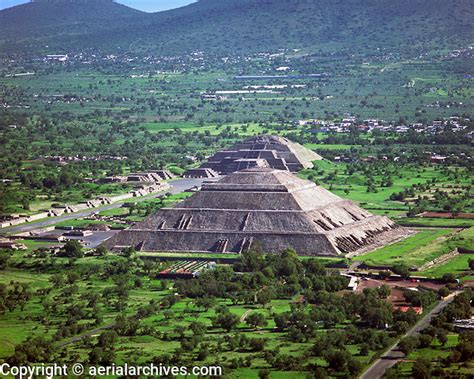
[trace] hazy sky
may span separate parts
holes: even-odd
[[[183,6],[191,3],[196,0],[118,0],[118,2],[134,8],[149,12],[153,12],[175,8]],[[0,0],[0,9],[11,7],[16,5],[24,3],[29,2],[29,0]]]

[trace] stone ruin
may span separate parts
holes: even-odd
[[[213,170],[209,168],[191,168],[193,169],[188,169],[183,175],[184,178],[215,178],[219,176],[219,174]]]
[[[254,168],[230,174],[215,182],[204,183],[201,190],[172,208],[164,208],[128,229],[120,232],[105,243],[109,249],[120,249],[132,247],[139,251],[156,252],[189,252],[240,253],[251,248],[258,242],[266,253],[279,252],[291,246],[301,255],[324,256],[352,255],[371,250],[409,235],[410,231],[395,224],[386,217],[372,214],[348,200],[343,199],[310,181],[301,179],[290,172],[268,168]]]

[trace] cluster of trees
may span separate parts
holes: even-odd
[[[418,291],[414,291],[406,288],[403,292],[404,297],[407,302],[411,303],[412,306],[419,307],[423,307],[425,308],[437,301],[438,296],[434,291],[421,289]]]
[[[32,298],[33,294],[30,288],[29,284],[25,283],[16,282],[12,282],[8,285],[0,283],[0,315],[8,311],[11,312],[18,308],[19,308],[23,311],[24,308],[28,301]]]
[[[57,351],[56,347],[53,342],[48,340],[43,337],[33,337],[15,346],[15,353],[6,360],[11,365],[17,366],[40,362],[41,363],[53,363],[55,355]]]
[[[390,287],[384,286],[374,289],[365,289],[362,294],[348,293],[342,296],[335,293],[347,286],[347,280],[339,275],[332,275],[316,260],[298,260],[293,250],[287,250],[280,255],[265,255],[257,248],[243,253],[241,259],[232,267],[225,267],[205,272],[197,279],[176,282],[176,286],[180,294],[193,298],[197,307],[207,310],[215,305],[215,297],[229,298],[236,303],[240,301],[265,305],[271,298],[288,298],[302,293],[301,302],[291,304],[291,310],[283,313],[274,313],[272,317],[278,331],[284,333],[288,340],[294,342],[315,342],[310,354],[316,357],[321,357],[328,362],[330,372],[349,372],[352,376],[361,370],[361,364],[345,349],[348,344],[360,345],[360,355],[367,355],[370,350],[379,350],[389,345],[392,336],[403,334],[417,321],[417,314],[411,309],[407,312],[396,310],[385,300],[390,294]],[[231,312],[227,307],[218,306],[211,327],[229,332],[235,329],[239,323],[239,317]],[[278,352],[265,350],[265,358],[272,367],[279,369],[284,366],[288,369],[308,369],[302,363]],[[244,321],[252,328],[266,327],[268,321],[263,313],[253,312]],[[414,304],[428,304],[437,295],[429,293],[410,297]],[[197,347],[200,341],[194,337],[186,341],[185,348]],[[259,295],[264,291],[269,299],[259,301]],[[231,367],[240,367],[247,362],[232,362]],[[344,325],[344,329],[337,332],[336,325]],[[327,333],[321,333],[321,327],[332,331]],[[282,289],[280,285],[283,281],[288,288]],[[245,297],[240,291],[251,294]],[[318,370],[328,371],[318,366]]]
[[[328,291],[333,292],[343,289],[347,286],[348,279],[339,275],[332,275],[316,260],[309,259],[302,262],[298,258],[294,250],[288,249],[280,255],[264,254],[258,249],[243,253],[240,261],[235,264],[233,268],[229,266],[219,267],[214,270],[207,271],[198,278],[191,280],[176,282],[176,287],[181,294],[193,298],[207,298],[212,297],[229,298],[235,303],[239,302],[260,304],[264,306],[273,298],[289,298],[302,292],[312,298],[314,291]]]

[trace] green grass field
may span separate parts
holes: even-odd
[[[384,247],[372,252],[355,257],[354,259],[365,263],[369,265],[385,265],[389,266],[398,263],[404,263],[410,266],[419,266],[426,262],[436,258],[439,254],[437,249],[438,245],[437,240],[441,241],[454,230],[450,229],[426,229],[424,230],[419,230],[416,234],[396,243]]]
[[[456,228],[468,228],[474,226],[474,219],[448,218],[403,218],[397,222],[401,225],[411,227],[433,227]]]
[[[457,277],[464,279],[472,279],[473,275],[469,268],[468,263],[470,259],[474,259],[474,256],[469,254],[462,254],[452,259],[446,263],[441,265],[436,266],[428,270],[422,272],[422,274],[428,277],[434,277],[439,278],[446,274],[453,274]]]

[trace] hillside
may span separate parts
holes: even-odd
[[[315,51],[348,49],[352,51],[373,49],[380,47],[397,50],[415,48],[438,48],[465,45],[474,39],[473,10],[469,0],[310,0],[203,0],[182,8],[150,14],[134,10],[109,0],[92,0],[80,2],[67,0],[54,1],[38,1],[0,11],[0,33],[4,48],[9,50],[28,47],[36,49],[46,44],[53,48],[66,51],[76,48],[95,47],[114,52],[117,48],[168,54],[199,50],[221,53],[243,53],[261,51],[274,51],[280,48],[301,48]]]
[[[37,0],[33,2],[20,5],[0,11],[0,39],[4,44],[4,48],[8,50],[15,49],[15,50],[28,48],[40,51],[47,45],[53,46],[62,51],[67,51],[74,48],[76,41],[82,41],[93,47],[102,44],[100,34],[115,29],[117,25],[137,25],[145,21],[149,15],[145,13],[108,0],[86,0],[82,1],[68,0],[51,1],[47,0]],[[115,47],[121,42],[108,40]]]

